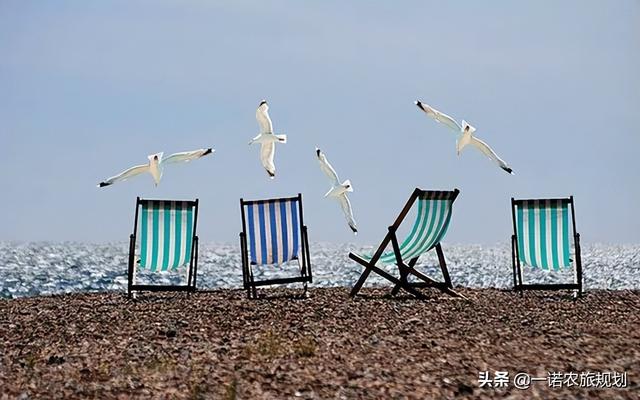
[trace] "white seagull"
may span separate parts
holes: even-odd
[[[352,231],[357,235],[357,229],[353,214],[352,208],[349,200],[347,196],[347,192],[353,192],[350,180],[345,180],[344,182],[340,183],[338,176],[333,167],[328,162],[324,153],[323,154],[319,148],[316,148],[316,155],[320,164],[321,169],[330,180],[332,187],[325,195],[324,197],[331,197],[336,199],[339,201],[348,224]]]
[[[275,134],[273,132],[273,125],[268,113],[269,108],[266,100],[262,100],[259,105],[256,111],[256,118],[260,127],[260,133],[249,142],[249,145],[256,143],[260,143],[261,145],[260,158],[261,162],[271,179],[274,179],[276,170],[274,162],[275,146],[275,142],[286,144],[287,139],[287,135]]]
[[[175,153],[163,159],[163,152],[153,154],[148,156],[149,163],[132,167],[124,171],[119,174],[99,183],[97,187],[106,187],[120,181],[124,181],[132,177],[148,172],[153,178],[156,187],[159,184],[163,173],[164,165],[173,163],[186,162],[200,158],[213,153],[215,150],[211,148]]]
[[[436,121],[445,125],[455,132],[457,135],[456,149],[458,156],[466,146],[470,144],[475,147],[499,165],[502,169],[511,174],[515,174],[509,165],[503,160],[483,141],[473,136],[476,129],[462,119],[462,126],[456,122],[453,118],[433,108],[426,104],[415,100],[415,104],[430,117]]]

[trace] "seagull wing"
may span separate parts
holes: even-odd
[[[200,149],[192,151],[179,152],[172,154],[167,157],[162,159],[162,164],[172,163],[187,162],[194,160],[213,153],[215,151],[211,148],[206,149]]]
[[[274,162],[275,146],[275,142],[269,141],[271,142],[264,142],[261,144],[260,159],[263,166],[271,178],[275,178],[275,166]]]
[[[126,180],[130,178],[149,171],[149,164],[143,164],[145,165],[140,165],[132,167],[126,170],[115,176],[109,178],[104,181],[99,183],[98,186],[103,187],[111,185],[117,182]]]
[[[329,179],[332,185],[336,186],[340,184],[338,176],[334,169],[328,161],[325,155],[319,150],[321,149],[316,149],[317,157],[322,171]]]
[[[266,102],[264,102],[256,109],[256,118],[259,124],[261,133],[273,133],[273,129],[272,122],[269,116],[268,111],[268,106]]]
[[[470,144],[478,149],[492,160],[498,164],[502,169],[511,174],[513,174],[512,169],[508,166],[506,162],[499,157],[486,143],[479,139],[475,137],[471,137]]]
[[[344,214],[349,226],[354,233],[357,233],[357,229],[355,221],[353,217],[353,213],[351,205],[346,193],[341,194],[338,198]]]
[[[448,115],[441,112],[426,104],[419,101],[415,101],[416,105],[430,117],[436,121],[443,124],[453,130],[456,134],[460,134],[462,128],[453,118]]]

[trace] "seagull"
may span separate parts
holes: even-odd
[[[339,182],[339,179],[337,174],[326,158],[325,154],[318,148],[316,148],[316,155],[320,164],[321,169],[330,180],[332,187],[325,195],[324,197],[332,197],[336,199],[340,202],[342,209],[349,226],[354,233],[357,234],[357,229],[353,214],[352,208],[349,200],[347,196],[347,192],[353,192],[350,180],[346,180],[342,183]]]
[[[286,144],[287,139],[287,135],[275,134],[273,132],[273,125],[268,113],[269,108],[266,100],[262,100],[259,105],[256,111],[256,118],[260,127],[260,133],[249,142],[249,145],[256,143],[260,143],[261,145],[260,158],[261,162],[271,179],[275,179],[275,166],[274,162],[275,142]]]
[[[503,160],[483,141],[472,135],[477,129],[462,119],[462,126],[455,121],[452,117],[439,111],[420,101],[415,101],[415,104],[430,117],[436,121],[445,125],[455,132],[458,138],[456,145],[456,149],[458,157],[465,147],[470,144],[475,147],[500,166],[504,170],[513,175],[514,173],[510,166]]]
[[[156,188],[159,184],[162,176],[164,165],[173,163],[186,162],[200,158],[213,153],[215,150],[211,148],[203,149],[175,153],[163,159],[163,152],[150,155],[148,157],[149,163],[132,167],[124,171],[119,174],[99,183],[97,187],[106,187],[120,181],[124,181],[130,178],[141,174],[147,172],[152,175]]]

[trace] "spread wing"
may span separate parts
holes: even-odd
[[[263,101],[257,109],[256,112],[256,118],[259,124],[261,133],[273,133],[273,129],[272,122],[268,113],[268,106],[266,102],[267,101]]]
[[[331,165],[326,158],[326,156],[322,153],[320,149],[316,148],[316,152],[320,167],[322,171],[329,179],[332,185],[335,186],[340,185],[338,176],[334,169]]]
[[[98,186],[103,187],[111,185],[117,182],[126,180],[130,178],[149,171],[149,164],[141,165],[132,167],[126,170],[115,176],[109,178],[104,181],[99,183]]]
[[[353,217],[353,213],[351,205],[346,193],[344,193],[338,197],[340,204],[344,214],[349,226],[354,233],[357,233],[357,229],[355,221]]]
[[[274,162],[275,146],[275,142],[263,142],[261,146],[260,157],[261,162],[263,166],[271,178],[275,178],[275,166]]]
[[[206,149],[200,149],[192,151],[179,152],[172,154],[167,157],[162,159],[162,164],[171,163],[188,162],[202,157],[213,153],[215,151],[211,148]]]
[[[452,130],[457,134],[460,134],[462,128],[453,118],[448,115],[441,112],[420,101],[416,101],[415,104],[430,117],[436,121],[443,124]]]
[[[506,162],[499,157],[486,143],[476,137],[472,137],[470,143],[472,145],[478,149],[492,160],[498,164],[502,169],[511,174],[513,173],[512,169],[508,166]]]

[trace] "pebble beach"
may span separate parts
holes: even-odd
[[[390,297],[388,283],[373,274],[355,301],[347,293],[363,269],[346,258],[349,251],[366,252],[372,248],[315,243],[311,251],[314,279],[305,298],[299,285],[261,289],[259,300],[248,300],[244,291],[237,246],[220,244],[202,244],[198,273],[198,293],[143,293],[134,300],[126,298],[126,244],[0,243],[0,351],[0,399],[62,398],[141,399],[271,399],[488,398],[638,398],[640,394],[640,286],[636,272],[640,252],[637,246],[585,244],[583,250],[586,296],[576,299],[567,291],[518,294],[509,291],[512,281],[509,245],[445,245],[445,252],[453,284],[468,300],[452,298],[433,289],[425,291],[429,298],[424,302],[405,295]],[[527,270],[525,277],[537,281],[572,280],[571,271],[547,272]],[[182,274],[140,274],[141,279],[151,283],[177,283]],[[434,254],[423,257],[418,268],[435,277],[440,275]],[[258,277],[267,278],[290,272],[286,267],[256,270]],[[592,376],[609,376],[618,373],[615,387],[611,379],[598,386]],[[524,374],[530,379],[526,388],[515,380]]]
[[[636,290],[592,290],[576,300],[567,292],[514,293],[495,289],[458,289],[468,300],[449,297],[435,290],[427,290],[428,299],[422,302],[407,296],[388,297],[389,288],[365,288],[355,300],[348,297],[348,288],[313,288],[305,299],[297,289],[263,289],[259,300],[248,300],[244,291],[222,289],[200,293],[149,293],[132,300],[117,292],[54,295],[0,300],[0,399],[62,398],[143,399],[354,399],[496,398],[525,399],[536,398],[637,399],[640,394],[640,292]],[[551,387],[546,378],[553,373],[626,373],[624,388],[572,386]],[[480,373],[508,372],[508,385],[492,386],[480,385]],[[527,390],[514,387],[513,377],[518,373],[546,379],[532,382]]]

